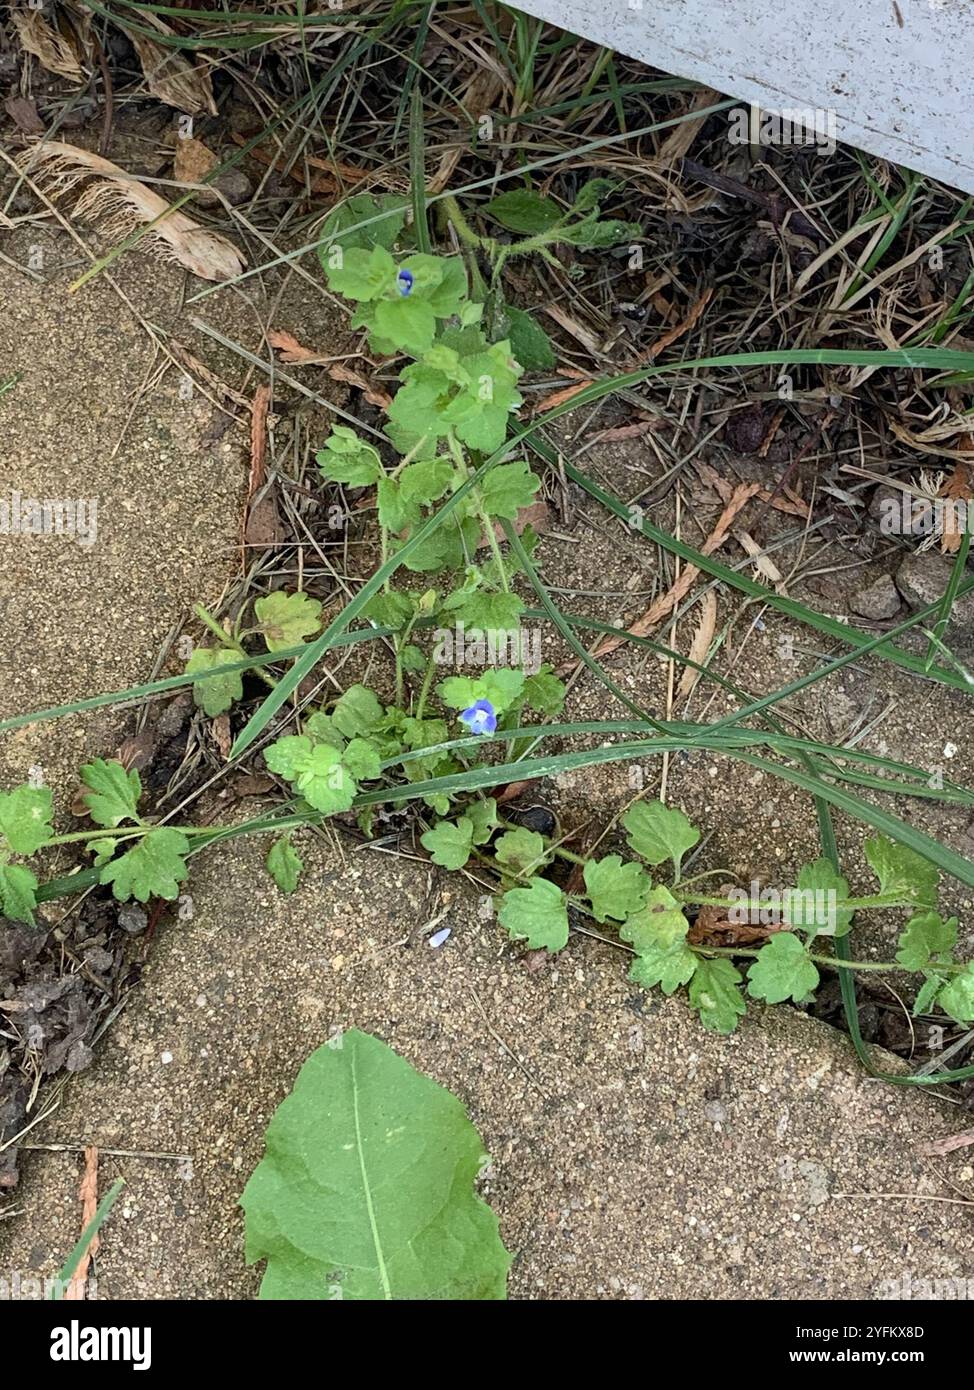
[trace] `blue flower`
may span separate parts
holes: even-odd
[[[488,733],[493,733],[497,727],[497,716],[491,701],[482,698],[459,714],[459,720],[466,724],[471,733],[478,735]]]
[[[414,284],[414,276],[410,270],[403,268],[398,271],[396,281],[399,292],[401,296],[405,297],[411,294]]]

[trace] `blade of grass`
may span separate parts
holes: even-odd
[[[432,250],[426,205],[426,190],[424,124],[424,111],[422,95],[417,84],[413,89],[411,106],[409,140],[410,177],[413,218],[413,228],[418,251],[429,255]]]
[[[127,703],[227,675],[242,672],[300,656],[306,647],[304,643],[272,653],[265,653],[200,672],[163,678],[158,680],[12,717],[0,722],[0,734],[38,723],[117,704]],[[337,647],[393,635],[393,630],[384,626],[340,635],[332,645]]]
[[[92,1241],[95,1237],[114,1206],[125,1184],[124,1178],[118,1178],[98,1206],[92,1219],[84,1229],[80,1238],[62,1267],[56,1280],[52,1286],[48,1297],[50,1301],[63,1300],[66,1291]]]
[[[925,664],[927,671],[931,667],[943,642],[943,638],[965,573],[970,550],[971,532],[965,526],[946,589],[938,608],[939,614],[929,644]]]

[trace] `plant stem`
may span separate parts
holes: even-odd
[[[193,612],[210,632],[217,637],[224,648],[237,654],[243,659],[247,659],[249,655],[238,638],[227,633],[201,602],[194,605]],[[259,667],[255,667],[254,672],[264,683],[273,688],[277,686],[277,680]]]
[[[416,718],[422,719],[426,703],[436,669],[436,664],[431,653],[428,659],[427,667],[417,701]]]
[[[897,962],[879,962],[846,960],[830,955],[810,953],[808,957],[814,963],[839,970],[846,970],[870,972],[900,972],[913,973]],[[760,948],[701,946],[690,944],[689,949],[704,956],[721,956],[757,958],[760,954]],[[967,967],[962,964],[948,963],[942,964],[936,963],[937,973],[954,974],[962,973]]]

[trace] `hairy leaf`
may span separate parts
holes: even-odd
[[[792,932],[782,931],[775,934],[761,949],[757,958],[748,970],[748,992],[752,997],[772,1003],[779,1003],[789,999],[799,1004],[818,987],[820,978],[818,970],[810,958],[805,943]]]
[[[208,717],[215,717],[229,710],[235,701],[241,700],[243,696],[242,672],[237,671],[196,682],[192,686],[194,702]],[[185,668],[186,674],[196,674],[231,664],[235,659],[235,655],[222,648],[206,648],[198,647],[193,651]]]
[[[937,996],[937,1001],[942,1009],[959,1023],[964,1024],[974,1022],[974,963],[969,963],[963,972],[953,977]]]
[[[705,1027],[722,1034],[728,1034],[736,1028],[738,1017],[746,1013],[746,1003],[738,986],[742,978],[739,971],[728,959],[721,957],[713,959],[699,958],[689,986],[690,1003],[698,1011],[701,1022]]]
[[[513,938],[525,940],[531,949],[545,948],[553,952],[560,950],[568,943],[569,927],[565,894],[548,879],[534,878],[528,887],[510,889],[502,896],[498,919]]]
[[[277,590],[255,601],[255,613],[262,630],[266,647],[271,652],[298,645],[307,637],[316,634],[321,628],[321,602],[302,591],[288,594],[281,590]]]
[[[957,941],[958,929],[958,919],[953,917],[946,921],[935,911],[929,910],[916,913],[910,920],[899,938],[896,960],[908,970],[920,971],[935,963],[941,963],[949,957]]]
[[[544,863],[546,858],[545,842],[539,833],[519,827],[503,833],[495,842],[494,851],[496,860],[510,869],[529,873]]]
[[[936,907],[938,872],[934,865],[913,850],[881,835],[865,840],[864,853],[880,882],[880,892],[888,897],[929,907]]]
[[[849,886],[845,877],[837,873],[828,859],[820,858],[800,870],[797,889],[788,889],[784,896],[783,915],[788,923],[813,935],[829,935],[842,936],[848,933],[852,923],[853,913],[852,909],[839,909],[837,902],[849,897]]]
[[[631,944],[639,954],[658,948],[666,951],[685,940],[689,926],[681,905],[664,885],[658,885],[647,894],[645,907],[631,915],[620,930],[620,937]]]
[[[498,196],[484,206],[483,211],[508,230],[529,235],[534,235],[548,231],[565,216],[557,202],[526,189],[515,189]]]
[[[104,758],[97,758],[81,768],[81,779],[89,790],[85,792],[83,798],[89,814],[96,825],[114,827],[124,820],[139,820],[139,798],[142,794],[142,781],[134,768],[127,772],[120,762],[106,762]]]
[[[682,941],[678,941],[668,948],[648,942],[634,960],[629,970],[629,978],[644,987],[649,988],[659,985],[667,996],[672,995],[676,989],[690,981],[697,967],[699,957]]]
[[[428,850],[434,863],[450,870],[457,870],[465,866],[472,851],[473,824],[468,817],[462,816],[456,822],[442,821],[420,837],[422,845]]]
[[[591,860],[585,864],[583,874],[587,894],[597,921],[604,923],[610,918],[622,922],[645,906],[652,885],[649,877],[638,863],[631,862],[623,863],[619,855],[611,855],[599,860]]]
[[[335,724],[342,733],[351,738],[360,735],[367,734],[381,722],[384,716],[382,708],[375,694],[364,685],[356,684],[346,690],[333,707],[332,716]]]
[[[27,867],[10,863],[0,857],[0,901],[5,916],[16,921],[22,921],[33,925],[33,913],[36,903],[37,878]]]
[[[98,880],[103,884],[111,884],[114,896],[121,902],[134,898],[144,903],[154,896],[173,901],[178,896],[179,886],[187,876],[185,857],[189,850],[189,841],[181,831],[167,827],[160,827],[150,831],[130,849],[103,866]]]
[[[0,793],[0,831],[11,849],[17,854],[32,855],[54,835],[51,823],[52,809],[52,792],[46,787],[35,788],[25,784],[8,793]]]
[[[683,855],[699,841],[700,833],[679,809],[669,808],[659,801],[640,801],[631,807],[622,818],[622,824],[628,833],[628,842],[633,850],[654,867],[669,857],[673,862],[675,874],[678,878]]]
[[[289,894],[296,889],[303,866],[303,862],[294,848],[288,835],[283,835],[274,841],[267,856],[266,865],[268,871],[282,892]]]

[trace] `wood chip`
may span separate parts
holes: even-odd
[[[763,549],[746,530],[738,529],[734,533],[734,537],[753,561],[757,574],[773,585],[778,593],[787,597],[782,574],[767,555],[763,553]]]

